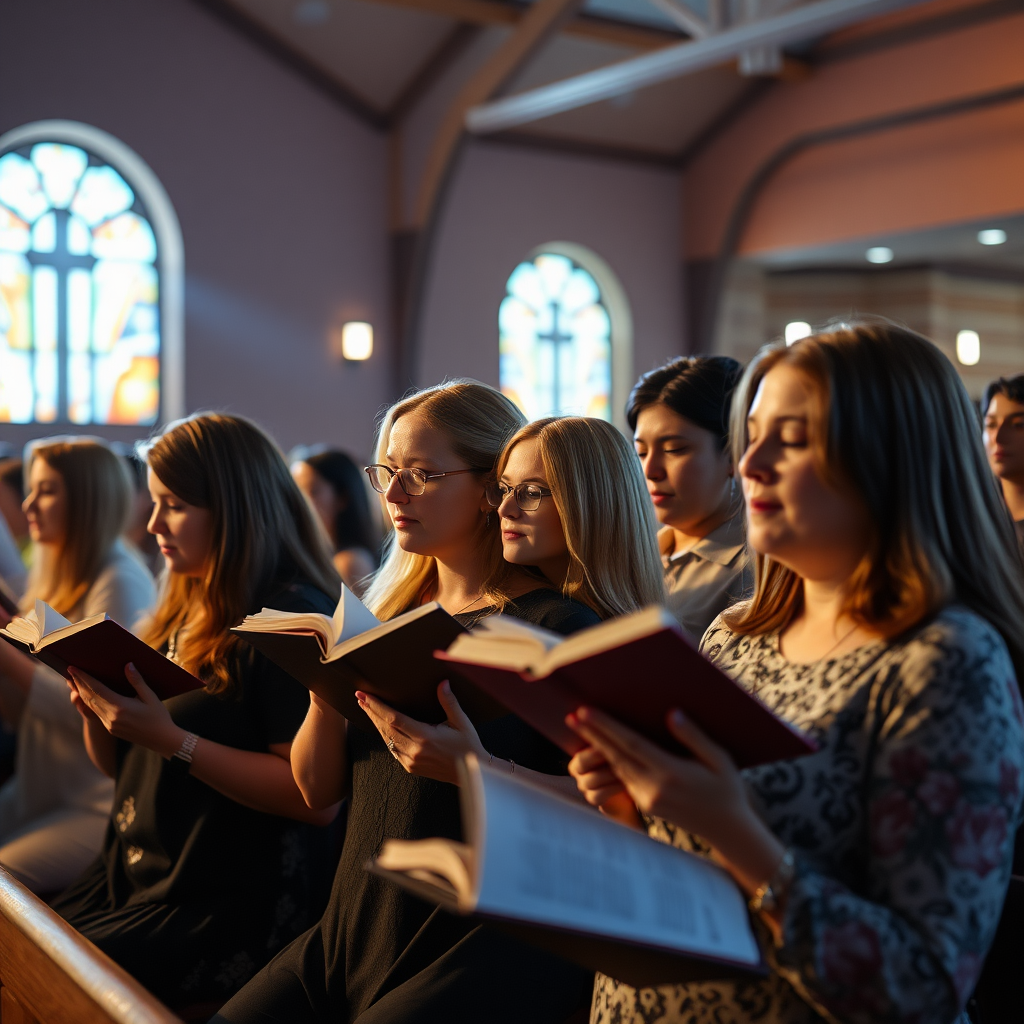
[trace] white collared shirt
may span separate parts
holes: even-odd
[[[657,533],[664,569],[668,608],[695,643],[699,643],[705,631],[722,611],[748,595],[753,585],[752,567],[746,549],[744,516],[742,510],[698,542],[693,548],[676,554],[671,553],[675,535],[670,527],[664,527]]]

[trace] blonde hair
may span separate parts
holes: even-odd
[[[101,439],[89,437],[57,437],[33,442],[26,447],[25,476],[28,480],[34,460],[40,459],[61,476],[66,491],[66,532],[59,544],[38,545],[26,592],[21,604],[23,610],[31,610],[36,599],[42,599],[63,615],[68,615],[86,594],[108,559],[112,548],[127,523],[133,494],[132,484],[124,461]]]
[[[176,648],[182,664],[206,682],[208,692],[228,692],[233,685],[228,657],[240,643],[227,631],[271,595],[274,587],[293,581],[311,584],[336,600],[340,593],[340,581],[333,566],[326,533],[292,478],[279,448],[259,427],[242,417],[204,412],[172,424],[142,451],[152,471],[162,484],[184,503],[210,510],[212,532],[210,561],[202,578],[170,573],[160,603],[146,626],[143,639],[153,647],[161,647],[187,622],[188,626]]]
[[[515,445],[536,438],[548,485],[561,521],[570,558],[569,570],[560,588],[565,596],[586,604],[605,619],[665,601],[663,569],[657,543],[655,516],[636,454],[623,435],[609,423],[595,418],[566,416],[541,419],[528,424],[511,439],[497,463],[499,478]]]
[[[511,401],[494,388],[473,380],[455,379],[410,395],[389,408],[383,416],[377,435],[375,460],[384,464],[392,430],[401,417],[415,411],[434,429],[445,437],[454,455],[468,466],[489,477],[500,453],[510,437],[525,423],[525,417]],[[435,558],[402,550],[392,529],[385,542],[385,556],[364,597],[367,606],[381,619],[388,619],[423,601],[437,585],[437,571]],[[490,577],[502,562],[499,526],[496,521],[489,526],[482,518],[479,541],[481,558],[486,574]]]
[[[976,413],[951,362],[926,338],[880,317],[837,326],[790,346],[765,348],[749,365],[737,390],[732,412],[734,456],[737,466],[747,445],[747,416],[761,382],[771,369],[784,363],[804,373],[815,387],[808,433],[821,478],[835,488],[856,495],[868,511],[871,520],[869,548],[848,581],[843,611],[855,621],[891,638],[902,634],[956,600],[989,621],[1006,640],[1019,678],[1024,679],[1024,570],[1012,526],[983,451]],[[729,627],[739,633],[765,633],[783,630],[800,610],[803,583],[796,573],[765,555],[756,555],[754,598],[724,615]]]

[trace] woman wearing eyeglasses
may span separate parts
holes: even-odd
[[[559,774],[568,792],[573,788],[563,753],[512,715],[474,730],[443,683],[438,695],[449,721],[439,727],[413,721],[363,694],[364,707],[381,734],[349,728],[345,719],[315,697],[292,750],[293,774],[310,808],[327,807],[347,795],[350,800],[347,834],[329,905],[321,922],[286,949],[225,1006],[215,1020],[249,1024],[343,1021],[364,1024],[561,1022],[589,999],[593,976],[498,932],[436,909],[363,869],[387,838],[462,837],[454,763],[467,750],[487,751],[516,773]],[[563,634],[600,622],[598,612],[554,588],[545,576],[504,563],[498,518],[485,490],[505,443],[524,425],[521,413],[495,389],[472,381],[456,381],[417,393],[392,407],[381,424],[375,464],[366,470],[375,489],[381,493],[393,528],[384,562],[363,599],[378,617],[386,620],[433,599],[468,627],[498,609]]]

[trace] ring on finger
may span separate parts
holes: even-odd
[[[393,738],[389,738],[387,741],[387,749],[392,755],[397,756],[395,753],[395,743]]]

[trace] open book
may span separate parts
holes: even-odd
[[[434,601],[381,623],[349,589],[345,586],[333,617],[318,613],[291,613],[265,608],[258,614],[248,616],[232,631],[357,725],[376,731],[354,698],[355,690],[364,690],[418,720],[435,724],[446,717],[437,698],[437,685],[451,674],[447,666],[433,658],[434,649],[446,647],[466,629]],[[452,679],[453,690],[465,711],[475,721],[486,721],[507,713],[503,706],[471,686]]]
[[[95,615],[73,624],[43,601],[37,600],[34,609],[10,622],[0,635],[66,677],[69,665],[80,669],[121,695],[133,697],[137,694],[123,673],[129,661],[134,664],[146,682],[161,700],[204,687],[203,682],[157,651],[105,614]]]
[[[666,609],[656,606],[607,621],[565,639],[514,619],[496,615],[484,620],[473,632],[457,637],[447,651],[435,655],[571,754],[585,747],[584,741],[564,723],[566,715],[585,704],[602,710],[670,749],[681,749],[667,728],[666,715],[678,707],[743,767],[797,757],[816,750],[816,744],[776,715],[697,651]]]
[[[730,877],[710,861],[653,840],[645,834],[612,821],[586,805],[484,765],[467,756],[460,793],[467,844],[444,839],[388,840],[368,869],[455,913],[483,915],[528,941],[636,986],[766,972],[761,952],[753,933],[744,897]]]

